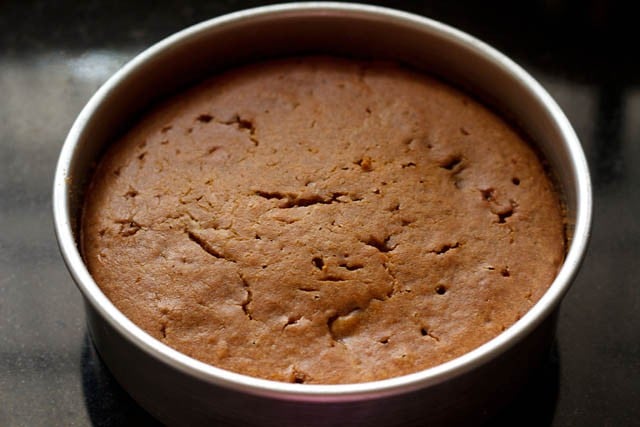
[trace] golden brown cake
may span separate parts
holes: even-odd
[[[314,57],[261,63],[227,72],[179,95],[151,111],[105,154],[88,189],[83,220],[83,253],[93,277],[105,293],[124,314],[155,338],[194,358],[228,370],[274,380],[305,383],[349,383],[376,380],[406,374],[440,364],[476,348],[513,324],[540,298],[556,275],[564,255],[564,227],[558,197],[536,154],[513,127],[471,97],[428,76],[393,65]]]

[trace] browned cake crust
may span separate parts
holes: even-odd
[[[125,315],[157,339],[196,359],[236,372],[281,381],[313,383],[348,383],[383,379],[428,368],[464,354],[492,338],[519,319],[543,294],[559,269],[564,255],[563,221],[558,198],[536,154],[509,125],[472,98],[432,78],[391,65],[322,58],[303,58],[259,64],[235,70],[213,79],[157,107],[106,153],[88,191],[83,222],[83,252],[91,273],[104,292]]]

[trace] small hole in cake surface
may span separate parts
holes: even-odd
[[[370,236],[369,239],[361,241],[365,244],[373,247],[384,253],[389,252],[395,249],[396,245],[392,246],[390,242],[392,236],[388,235],[384,240],[380,240],[377,236]]]
[[[322,258],[318,257],[314,257],[312,260],[312,261],[316,268],[322,270],[324,266],[324,262]]]
[[[426,336],[428,335],[428,331],[425,327],[421,328],[420,332],[422,336]]]
[[[290,316],[284,326],[285,327],[297,324],[301,317],[299,316]]]
[[[515,177],[513,178],[512,179],[512,183],[517,186],[520,185],[520,179],[516,177]]]
[[[384,337],[379,340],[379,342],[382,344],[388,344],[389,340],[389,337]]]
[[[511,217],[513,214],[513,208],[510,208],[501,213],[498,213],[498,223],[505,223],[507,218]]]
[[[510,277],[510,273],[508,269],[508,267],[507,269],[506,267],[501,270],[501,275],[504,277]]]
[[[437,295],[442,295],[446,294],[447,290],[445,286],[441,285],[440,285],[435,288]]]
[[[444,254],[451,250],[455,249],[460,248],[461,245],[460,242],[456,242],[452,244],[445,244],[439,248],[429,252],[431,252],[440,255]]]
[[[166,340],[167,335],[166,331],[167,327],[167,325],[163,323],[160,328],[160,332],[162,336],[162,338],[165,338]]]
[[[197,121],[204,123],[208,123],[212,121],[213,118],[214,117],[209,114],[202,114],[197,117]]]
[[[445,159],[442,163],[441,161],[440,167],[441,167],[447,170],[452,170],[458,165],[462,162],[462,156],[460,155],[453,155]]]
[[[339,266],[348,270],[349,271],[355,271],[363,268],[364,266],[361,264],[354,264],[341,263]]]
[[[124,196],[127,198],[135,198],[139,193],[137,190],[131,187],[130,187],[128,191],[126,192]]]
[[[495,191],[493,188],[490,188],[486,189],[481,189],[480,191],[483,199],[487,201],[490,201],[494,199],[494,195]]]
[[[241,118],[238,116],[236,120],[238,128],[241,129],[246,129],[250,131],[251,131],[251,133],[255,132],[255,127],[253,121],[246,119]]]

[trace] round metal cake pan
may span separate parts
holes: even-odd
[[[183,30],[141,53],[113,76],[94,95],[77,118],[62,148],[54,180],[53,209],[58,243],[70,273],[84,297],[89,331],[97,350],[115,377],[139,404],[164,423],[172,425],[312,426],[425,425],[475,424],[502,404],[527,378],[532,368],[545,358],[553,337],[557,310],[577,271],[586,249],[591,222],[592,199],[588,169],[581,145],[565,115],[545,90],[517,64],[479,40],[439,22],[403,12],[366,5],[312,2],[267,6],[219,17]],[[78,228],[84,191],[94,165],[107,146],[149,106],[161,99],[215,73],[237,65],[262,59],[303,54],[324,54],[398,61],[438,76],[469,91],[513,121],[531,138],[548,162],[562,192],[566,206],[569,240],[567,255],[559,274],[542,299],[522,318],[495,339],[450,362],[409,375],[376,382],[339,385],[288,384],[249,377],[210,366],[182,354],[157,341],[126,318],[101,292],[86,268],[79,249]]]

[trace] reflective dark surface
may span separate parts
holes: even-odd
[[[87,339],[82,301],[59,256],[52,229],[50,192],[55,161],[69,127],[90,96],[115,70],[145,47],[186,26],[226,12],[267,3],[258,1],[189,2],[0,2],[0,426],[97,425],[156,425],[155,421],[132,401],[109,374]],[[613,2],[595,1],[579,2],[546,0],[523,2],[431,2],[389,1],[377,3],[411,11],[449,23],[490,43],[520,63],[542,83],[564,109],[583,143],[592,170],[595,194],[593,238],[581,272],[561,308],[556,343],[547,361],[520,395],[488,426],[633,426],[640,420],[640,256],[640,155],[640,57],[637,45],[640,35],[635,13]]]

